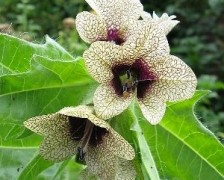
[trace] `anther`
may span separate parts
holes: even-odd
[[[130,69],[126,71],[127,75],[127,79],[130,79],[131,75],[131,73]]]
[[[77,152],[78,160],[83,161],[86,153],[85,153],[81,147],[77,147]]]

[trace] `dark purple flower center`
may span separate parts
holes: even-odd
[[[116,92],[118,96],[127,97],[129,97],[131,93],[137,91],[137,98],[142,98],[144,97],[146,92],[150,89],[151,85],[156,79],[156,78],[155,74],[151,71],[149,67],[145,61],[141,59],[135,61],[132,65],[123,64],[115,65],[112,69],[113,77],[112,81],[112,85]]]
[[[119,30],[115,28],[109,28],[107,32],[107,40],[113,42],[118,45],[121,45],[124,41],[124,40],[119,33]]]
[[[80,145],[81,146],[77,147],[77,157],[78,161],[83,161],[85,156],[86,150],[88,145],[95,147],[103,142],[103,137],[109,132],[104,128],[102,128],[93,124],[93,123],[86,118],[71,117],[67,117],[69,118],[70,130],[69,128],[70,135],[72,140],[79,141],[80,141]]]

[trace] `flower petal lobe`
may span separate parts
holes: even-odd
[[[144,117],[153,125],[154,125],[158,124],[161,120],[164,114],[165,114],[166,104],[160,100],[160,99],[153,96],[146,96],[146,97],[140,100],[139,99],[139,104]]]
[[[119,114],[125,110],[128,107],[132,100],[132,96],[126,98],[120,97],[118,97],[111,85],[107,84],[108,85],[101,84],[97,89],[95,92],[93,100],[94,104],[95,111],[98,117],[104,119],[108,119]]]
[[[80,36],[85,42],[90,43],[91,43],[98,40],[103,40],[107,38],[107,29],[106,24],[103,19],[102,19],[98,16],[88,12],[84,11],[84,12],[79,13],[76,18],[76,28]]]
[[[148,59],[148,63],[149,62],[151,67],[156,74],[156,75],[158,79],[155,83],[153,83],[151,88],[149,94],[159,97],[165,101],[174,101],[186,99],[191,97],[194,93],[196,89],[197,81],[196,77],[191,68],[180,59],[174,56],[169,56],[156,59]]]
[[[106,139],[106,147],[117,156],[124,159],[129,160],[130,160],[134,159],[135,155],[135,152],[132,146],[122,137],[116,132],[115,131],[111,129],[111,133],[107,134],[109,135],[105,137]]]
[[[69,135],[68,132],[62,131],[64,132],[59,133],[55,132],[54,137],[53,135],[45,137],[44,141],[43,142],[40,147],[40,153],[43,157],[44,159],[49,160],[56,162],[59,162],[67,159],[76,154],[76,148],[78,144],[77,142],[71,140]]]
[[[24,122],[24,126],[36,133],[40,134],[41,135],[47,135],[52,134],[56,131],[61,131],[65,130],[67,126],[65,123],[65,117],[59,117],[61,116],[57,113],[53,114],[45,115],[33,117]]]

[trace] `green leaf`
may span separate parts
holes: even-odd
[[[1,128],[0,135],[0,149],[28,149],[37,148],[39,145],[42,139],[40,136],[32,133],[32,135],[22,139],[18,138],[24,131],[23,132],[24,128],[23,125],[18,125],[11,123],[2,123],[0,120],[0,130]]]
[[[154,126],[149,124],[143,117],[137,104],[135,104],[112,121],[113,126],[131,143],[133,143],[137,153],[136,163],[136,169],[140,172],[137,172],[147,179],[171,179],[175,178],[180,179],[223,179],[224,175],[224,147],[211,132],[200,123],[193,112],[194,105],[199,99],[208,93],[208,91],[197,91],[192,98],[181,102],[173,103],[168,104],[165,116],[159,125]],[[135,131],[132,132],[133,140],[130,136],[129,128]],[[159,178],[157,177],[157,173],[159,173]],[[151,153],[143,153],[147,151]],[[153,160],[151,158],[152,154]]]
[[[23,121],[31,117],[43,114],[53,113],[66,106],[73,106],[81,104],[87,104],[92,103],[92,96],[98,84],[88,75],[82,58],[75,59],[59,45],[48,37],[46,37],[46,43],[42,45],[33,44],[7,35],[0,34],[0,85],[0,144],[0,155],[5,157],[1,159],[1,167],[2,175],[0,179],[17,179],[18,177],[28,179],[36,177],[40,179],[45,179],[52,176],[52,171],[56,179],[60,177],[63,168],[78,169],[74,164],[75,168],[61,164],[56,164],[47,162],[34,154],[42,141],[43,137],[32,133],[24,128]],[[76,174],[80,171],[80,166],[75,174],[68,170],[69,176]],[[14,173],[21,163],[21,167],[18,173]],[[16,158],[18,153],[20,157]]]
[[[66,106],[70,106],[79,104],[92,103],[92,94],[96,88],[96,84],[86,72],[82,58],[70,61],[54,61],[48,58],[39,56],[35,56],[31,61],[31,69],[26,72],[1,76],[0,79],[2,86],[0,90],[0,112],[1,110],[0,119],[1,119],[0,123],[16,123],[21,122],[30,117],[46,113],[54,112]]]
[[[45,161],[40,155],[35,155],[31,160],[28,164],[27,162],[26,168],[25,166],[23,170],[20,174],[18,178],[18,180],[29,179],[37,179],[37,177],[41,172],[50,167],[55,163],[49,161]]]
[[[0,81],[3,85],[0,91],[0,102],[1,100],[0,109],[0,123],[8,123],[21,124],[24,120],[37,115],[55,112],[66,106],[73,106],[79,104],[92,103],[92,94],[95,90],[96,84],[89,76],[85,70],[83,60],[79,59],[71,61],[52,61],[47,58],[36,56],[31,62],[31,67],[30,71],[22,73],[0,76]],[[19,133],[18,128],[16,130],[17,134]],[[19,129],[22,131],[25,129],[21,128]],[[14,132],[16,131],[11,129],[10,131]],[[11,133],[14,138],[15,134]]]
[[[63,162],[58,169],[53,177],[51,175],[51,180],[60,179],[58,180],[62,179],[66,179],[70,180],[74,179],[78,179],[80,173],[84,168],[86,166],[76,163],[74,159],[71,159],[71,160]]]
[[[59,163],[52,163],[54,162],[44,160],[40,155],[35,155],[35,157],[28,163],[27,163],[26,167],[24,167],[18,178],[18,180],[31,179],[49,179],[53,180],[60,179],[76,179],[83,168],[83,165],[81,165],[77,163],[72,159],[73,160],[67,160],[63,162]]]
[[[36,151],[36,149],[15,149],[1,148],[0,151],[0,162],[1,166],[0,171],[0,178],[1,180],[16,179],[23,170],[26,165],[30,160],[33,156],[33,155]]]
[[[0,34],[0,76],[2,75],[9,74],[13,74],[21,72],[24,72],[30,69],[30,62],[33,57],[37,55],[39,55],[50,58],[51,59],[55,59],[63,61],[66,60],[73,60],[73,57],[67,52],[58,44],[53,40],[47,36],[46,37],[45,44],[36,44],[22,40],[18,38],[5,34]]]

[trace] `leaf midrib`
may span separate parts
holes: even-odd
[[[163,125],[161,124],[159,124],[159,126],[169,133],[171,134],[176,138],[182,142],[184,142],[183,144],[191,150],[197,155],[205,162],[211,167],[222,177],[224,176],[215,168],[213,164],[212,165],[209,161],[208,162],[206,158],[201,155],[188,143],[184,141],[185,140],[181,138],[170,130]]]
[[[76,81],[76,83],[68,85],[61,85],[61,83],[59,87],[59,85],[51,86],[44,87],[40,88],[36,88],[32,89],[32,88],[20,91],[15,91],[8,93],[2,94],[1,93],[0,98],[5,96],[10,95],[16,94],[29,92],[34,91],[47,90],[47,89],[51,90],[49,89],[54,89],[61,88],[59,89],[74,87],[89,85],[94,84],[92,85],[96,85],[97,83],[91,80],[86,81],[80,80],[78,84]]]

